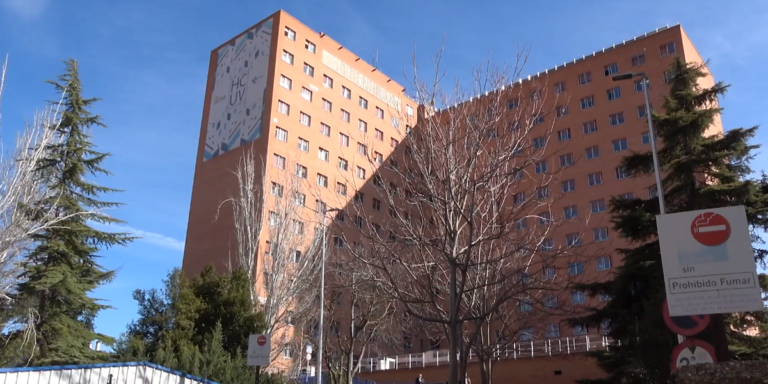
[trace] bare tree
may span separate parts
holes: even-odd
[[[571,164],[566,161],[555,165],[558,150],[551,140],[556,118],[567,111],[566,100],[545,103],[548,86],[544,77],[534,81],[510,83],[510,78],[519,78],[527,58],[527,51],[523,50],[512,68],[497,68],[488,64],[475,71],[467,91],[458,81],[448,90],[442,89],[441,52],[435,57],[435,74],[425,83],[419,76],[415,62],[412,81],[416,101],[421,105],[416,126],[399,126],[401,136],[397,148],[385,162],[378,156],[369,156],[370,167],[375,170],[369,191],[389,214],[385,219],[369,213],[357,195],[348,209],[360,234],[376,252],[361,253],[350,247],[353,254],[376,272],[375,277],[380,290],[400,304],[405,312],[426,326],[426,332],[440,331],[448,341],[450,365],[449,383],[458,383],[464,376],[471,349],[491,340],[488,330],[501,331],[501,335],[516,335],[530,327],[529,310],[552,292],[562,291],[567,284],[551,280],[567,255],[572,255],[579,236],[569,236],[569,243],[556,248],[551,232],[563,222],[552,217],[551,204],[560,197],[559,170]],[[414,119],[398,111],[389,111],[407,124]]]
[[[292,329],[296,319],[308,311],[313,303],[314,285],[320,269],[320,240],[316,225],[318,213],[307,207],[307,196],[311,190],[306,182],[306,169],[297,163],[289,163],[283,158],[283,169],[262,166],[264,161],[256,156],[253,149],[245,151],[234,173],[238,183],[237,193],[225,202],[232,204],[236,246],[235,263],[250,272],[253,289],[254,308],[260,308],[264,315],[267,328],[264,332],[272,336],[271,362],[278,362],[285,351],[292,352],[298,343]],[[275,369],[297,368],[281,366]]]
[[[49,211],[33,216],[27,214],[19,207],[28,206],[46,197],[51,193],[36,171],[40,160],[46,155],[46,149],[62,138],[55,132],[60,120],[58,110],[60,104],[50,106],[35,114],[33,120],[17,135],[14,148],[7,152],[0,142],[0,304],[9,304],[15,286],[19,283],[20,257],[31,243],[31,235],[54,225],[65,218],[54,215],[53,208]],[[7,57],[0,73],[0,101],[2,101],[6,75]]]

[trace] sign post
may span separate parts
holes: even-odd
[[[261,334],[255,334],[249,336],[248,350],[247,355],[247,365],[251,366],[255,366],[255,383],[258,384],[260,380],[260,367],[269,365],[271,346],[271,339],[269,335]]]
[[[705,321],[701,315],[713,315],[709,320],[712,326],[716,343],[718,360],[727,362],[728,354],[726,332],[723,315],[728,313],[760,311],[764,309],[756,271],[756,267],[744,206],[734,206],[661,215],[657,215],[657,226],[667,298],[665,318],[688,317],[693,323]],[[691,343],[704,343],[699,340],[692,340]]]

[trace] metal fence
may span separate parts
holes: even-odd
[[[493,356],[498,359],[518,359],[583,353],[594,350],[607,349],[612,342],[607,336],[584,335],[557,339],[535,340],[499,345]],[[449,363],[449,350],[443,349],[417,353],[364,359],[361,365],[361,372],[367,372],[387,370],[408,369],[422,367],[446,365]],[[468,362],[477,361],[477,356],[470,352]]]

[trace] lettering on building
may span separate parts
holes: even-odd
[[[401,100],[396,96],[379,85],[341,60],[325,50],[322,51],[322,63],[348,80],[357,86],[376,97],[399,112],[401,109]]]

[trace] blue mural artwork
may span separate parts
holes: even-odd
[[[273,21],[269,19],[253,29],[221,48],[217,53],[214,84],[210,101],[205,143],[204,160],[209,160],[261,137],[264,111],[265,95],[268,73]]]

